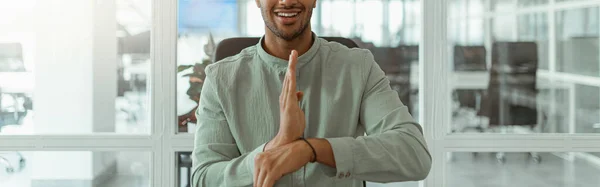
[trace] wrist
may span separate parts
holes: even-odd
[[[298,138],[293,138],[279,134],[277,135],[265,145],[265,151],[270,149],[282,146],[290,143],[296,140]]]
[[[306,163],[316,161],[314,155],[316,154],[312,151],[314,151],[308,143],[301,139],[297,140],[294,143],[296,146],[299,154],[303,155],[302,158],[306,158]]]
[[[317,159],[314,161],[319,162],[322,160],[321,156],[318,156],[323,154],[321,150],[322,149],[323,149],[324,144],[327,143],[327,140],[320,138],[307,138],[309,139],[305,139],[313,146],[316,156],[317,154]]]
[[[336,168],[336,163],[333,152],[333,149],[330,143],[327,139],[319,138],[311,138],[306,140],[311,143],[311,144],[314,148],[316,152],[317,157],[316,161],[320,163],[331,167]]]

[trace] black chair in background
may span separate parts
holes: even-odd
[[[454,71],[487,71],[486,56],[487,55],[486,50],[484,46],[460,46],[456,45],[458,46],[454,46],[453,53]]]
[[[392,84],[392,88],[396,88],[396,90],[404,90],[398,93],[401,93],[401,101],[405,103],[406,106],[408,106],[410,112],[414,113],[415,108],[414,107],[413,102],[415,102],[413,98],[417,98],[418,90],[413,90],[411,83],[411,76],[413,64],[418,64],[419,60],[419,46],[415,45],[401,45],[396,47],[394,51],[400,54],[400,61],[398,61],[400,68],[400,77],[402,77],[402,81],[398,85]]]
[[[411,97],[414,93],[411,90],[411,64],[418,61],[418,46],[399,46],[394,48],[386,47],[379,47],[369,48],[375,59],[390,81],[390,85],[393,90],[397,91],[401,101],[407,106],[412,113],[414,109],[413,109]]]
[[[239,37],[237,38],[231,38],[222,40],[217,46],[214,57],[213,61],[216,62],[230,56],[236,55],[244,49],[251,46],[256,45],[260,40],[260,38],[254,37]],[[178,164],[180,168],[183,167],[187,169],[188,173],[187,179],[188,183],[186,186],[190,186],[189,182],[191,177],[191,169],[192,164],[191,153],[181,153],[179,155]],[[355,48],[359,46],[353,41],[349,39],[341,37],[320,37],[326,40],[332,42],[337,42],[350,48]],[[365,182],[363,182],[363,186],[367,186]]]
[[[482,101],[482,106],[480,114],[489,118],[489,127],[504,133],[534,133],[540,129],[539,119],[537,105],[537,94],[536,81],[538,62],[537,44],[534,42],[495,42],[492,48],[492,62],[490,72],[490,77],[486,96]],[[541,158],[535,153],[531,153],[531,158],[536,162],[540,162]],[[497,160],[504,162],[505,158],[503,153],[497,153]],[[528,131],[524,132],[516,131],[520,127],[527,127]]]
[[[486,50],[484,46],[454,46],[453,52],[454,56],[453,55],[454,72],[487,71],[486,58]],[[484,90],[474,90],[456,89],[453,94],[455,101],[458,101],[458,107],[453,112],[453,116],[466,118],[475,117],[477,113],[479,113],[481,106],[481,99],[484,94]],[[484,132],[484,128],[481,124],[481,122],[473,123],[476,125],[471,125],[474,119],[466,119],[461,122],[469,124],[455,124],[458,128],[452,130],[457,131],[464,132],[470,129],[474,129],[478,132]]]

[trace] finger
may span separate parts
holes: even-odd
[[[259,173],[258,179],[256,185],[258,187],[262,187],[264,183],[264,181],[266,177],[267,173],[266,174],[265,170],[261,170],[260,175]]]
[[[283,105],[284,106],[286,106],[287,101],[288,99],[287,100],[289,89],[288,91],[289,80],[287,72],[282,86],[282,92],[280,96],[282,97]]]
[[[298,101],[302,100],[304,94],[302,94],[304,93],[300,91],[298,92],[297,93],[297,97]]]
[[[266,177],[262,187],[271,187],[273,186],[275,181],[274,177],[270,176],[272,175],[267,175],[267,177]]]
[[[260,172],[260,169],[257,164],[255,164],[253,178],[253,187],[258,187],[257,184],[258,180],[258,176]]]
[[[288,68],[288,73],[289,71],[291,75],[295,75],[295,73],[297,62],[298,55],[296,50],[292,50],[290,56],[289,55]]]
[[[284,78],[281,89],[282,89],[281,95],[280,96],[282,100],[285,104],[285,100],[287,100],[288,88],[289,80],[288,75],[289,77],[289,72],[286,72]]]
[[[292,50],[290,57],[288,68],[289,78],[289,90],[291,91],[290,95],[291,97],[291,94],[295,93],[296,87],[296,70],[298,54],[296,50]]]

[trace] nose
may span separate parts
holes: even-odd
[[[280,0],[279,3],[281,5],[287,8],[289,7],[289,8],[293,7],[298,3],[297,0]]]

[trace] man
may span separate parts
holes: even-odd
[[[369,51],[362,49],[350,49],[339,44],[318,38],[311,32],[310,20],[316,0],[255,0],[261,11],[266,26],[265,34],[257,44],[207,67],[205,80],[197,113],[198,125],[195,136],[195,148],[192,156],[193,160],[192,186],[215,187],[251,186],[260,187],[283,186],[338,187],[357,187],[363,185],[363,181],[390,182],[422,180],[428,175],[431,165],[431,159],[419,125],[415,123],[407,109],[399,99],[397,93],[390,88],[389,82]]]

